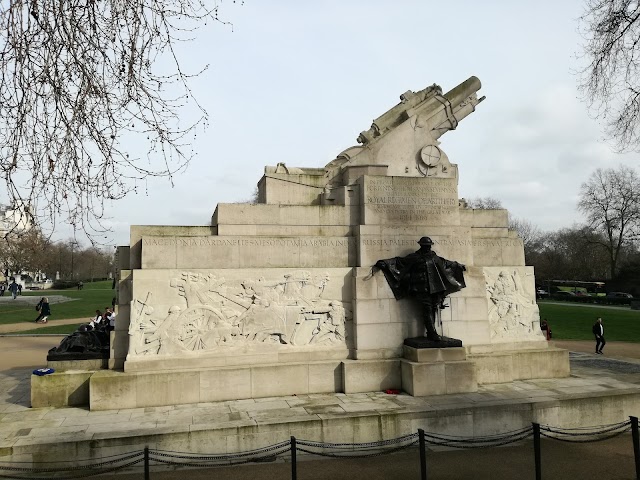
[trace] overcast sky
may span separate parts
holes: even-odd
[[[598,167],[608,168],[622,163],[637,168],[638,155],[619,156],[602,138],[602,126],[590,118],[576,88],[580,38],[577,20],[583,9],[581,0],[545,1],[364,1],[346,0],[303,2],[288,0],[246,0],[244,5],[225,0],[221,5],[223,15],[234,23],[233,30],[220,25],[208,26],[185,50],[184,63],[193,69],[208,62],[211,68],[192,84],[196,96],[212,118],[208,130],[197,137],[194,148],[197,153],[187,172],[177,177],[173,188],[164,180],[150,181],[130,197],[108,207],[113,234],[105,241],[109,244],[127,244],[130,224],[207,225],[217,203],[249,200],[266,166],[284,162],[289,166],[322,167],[344,149],[355,144],[359,132],[369,128],[372,120],[396,104],[401,93],[437,83],[446,92],[472,75],[479,77],[486,100],[452,132],[443,135],[441,147],[459,167],[459,196],[467,198],[490,196],[499,199],[514,216],[527,219],[544,230],[553,230],[582,220],[575,207],[580,185]]]

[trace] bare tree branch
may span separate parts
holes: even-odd
[[[583,56],[587,63],[584,69],[580,71],[580,88],[587,103],[596,116],[604,120],[608,137],[615,141],[620,151],[640,149],[640,4],[635,0],[586,0],[586,12],[580,19],[581,30],[585,40]]]
[[[189,147],[197,127],[208,125],[207,113],[194,98],[188,84],[190,77],[181,67],[175,45],[192,38],[198,28],[208,21],[219,23],[217,2],[202,0],[63,0],[40,2],[29,0],[0,0],[0,178],[5,182],[9,202],[35,214],[37,224],[50,223],[54,229],[56,219],[64,219],[76,229],[91,234],[102,232],[105,201],[121,199],[148,177],[166,177],[172,182],[174,175],[186,168],[193,154]],[[194,106],[197,113],[191,122],[183,123],[187,106]]]
[[[468,208],[476,209],[491,210],[502,209],[504,208],[500,200],[492,197],[478,197],[467,200],[467,204]]]

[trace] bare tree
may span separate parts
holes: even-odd
[[[606,279],[609,269],[608,255],[602,247],[589,241],[587,237],[591,234],[585,227],[576,226],[569,228],[565,228],[545,233],[541,239],[540,246],[537,250],[533,252],[527,262],[534,266],[537,280],[578,280],[585,281]]]
[[[541,248],[543,241],[543,233],[538,227],[526,219],[522,219],[509,215],[509,230],[515,230],[523,241],[526,263],[529,264],[532,255]]]
[[[492,197],[478,197],[467,200],[467,207],[475,209],[483,209],[490,210],[503,209],[501,201]]]
[[[585,39],[583,47],[586,65],[581,72],[580,87],[589,106],[596,115],[605,121],[608,136],[616,142],[620,150],[637,150],[640,146],[640,3],[636,0],[586,0],[586,11],[580,19],[582,33]]]
[[[591,176],[588,181],[582,184],[578,208],[586,215],[589,226],[595,234],[588,237],[589,241],[606,249],[609,259],[611,278],[615,277],[619,263],[620,254],[625,246],[631,244],[640,232],[640,178],[635,170],[625,166],[620,166],[616,169],[597,169]]]
[[[39,230],[34,228],[19,235],[10,235],[0,241],[0,268],[2,272],[20,274],[26,271],[33,272],[44,270],[49,252],[50,242]]]
[[[190,75],[181,68],[177,43],[191,39],[198,28],[207,22],[219,22],[217,0],[60,0],[54,1],[0,0],[0,177],[6,184],[9,203],[34,213],[37,223],[54,222],[59,218],[88,233],[104,231],[101,224],[106,200],[119,199],[139,187],[141,181],[149,177],[166,177],[172,182],[173,176],[186,167],[193,153],[189,147],[197,126],[207,126],[207,114],[194,98],[188,84]],[[186,105],[195,105],[197,114],[185,124]]]

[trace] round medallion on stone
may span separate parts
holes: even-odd
[[[427,145],[421,149],[420,156],[422,161],[425,165],[429,167],[433,167],[439,163],[442,157],[442,151],[435,145]]]

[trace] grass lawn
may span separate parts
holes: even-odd
[[[547,318],[552,330],[553,339],[564,340],[595,340],[591,330],[597,317],[602,317],[606,341],[640,342],[640,311],[632,310],[628,308],[599,306],[582,306],[568,303],[565,305],[543,301],[538,303],[541,318]]]
[[[112,281],[85,283],[83,290],[72,289],[58,290],[23,291],[23,296],[34,296],[39,297],[53,295],[64,295],[75,300],[51,305],[51,313],[50,320],[78,318],[84,318],[88,320],[94,316],[96,308],[103,311],[105,306],[110,306],[115,293],[111,288]],[[10,324],[34,321],[38,314],[33,306],[17,305],[4,301],[0,306],[0,324]],[[73,325],[67,325],[67,333],[74,330]]]

